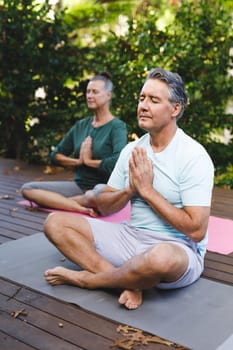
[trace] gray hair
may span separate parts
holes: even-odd
[[[91,78],[90,81],[94,81],[99,80],[104,82],[106,91],[109,92],[113,92],[113,84],[111,80],[111,75],[109,73],[105,72],[102,72],[98,74]]]
[[[179,103],[181,107],[181,110],[177,117],[177,121],[178,120],[183,116],[184,110],[187,104],[188,99],[182,79],[179,74],[168,71],[161,68],[153,68],[148,74],[146,81],[150,79],[157,79],[166,83],[168,87],[170,96],[169,101],[172,103]]]

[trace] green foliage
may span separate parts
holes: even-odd
[[[46,135],[46,130],[56,127],[57,131],[66,124],[70,117],[70,110],[76,102],[75,89],[73,91],[66,87],[66,82],[69,77],[74,77],[78,74],[77,57],[77,48],[70,45],[68,36],[71,30],[63,20],[63,12],[59,10],[55,14],[54,20],[49,18],[51,7],[46,1],[41,7],[32,1],[22,0],[3,0],[0,15],[0,110],[1,120],[0,125],[1,149],[7,157],[13,157],[21,158],[28,154],[28,143],[36,137],[35,130],[40,130],[41,134]],[[35,94],[38,88],[44,88],[46,98],[36,98]],[[37,127],[30,126],[36,119],[38,122]]]
[[[221,187],[223,187],[227,189],[233,189],[233,165],[231,164],[229,164],[226,169],[226,171],[222,172],[217,170],[215,177],[215,185]]]
[[[233,144],[232,140],[229,144],[220,143],[220,142],[213,141],[209,143],[208,143],[206,149],[207,147],[207,150],[211,156],[215,166],[218,170],[218,173],[224,171],[232,161],[233,149]]]
[[[206,149],[207,147],[207,150],[211,156],[215,166],[215,185],[228,188],[233,188],[233,166],[232,162],[233,156],[233,144],[232,140],[229,144],[220,143],[220,142],[213,141],[209,143],[208,143]]]
[[[223,8],[221,1],[205,0],[196,1],[185,1],[177,13],[174,25],[170,30],[174,30],[174,35],[170,38],[168,46],[174,56],[171,63],[171,68],[180,73],[186,84],[190,99],[190,105],[185,117],[182,121],[182,125],[186,131],[203,143],[210,141],[210,131],[212,128],[225,127],[231,128],[233,124],[232,115],[227,115],[225,112],[227,101],[233,94],[233,79],[228,74],[229,69],[232,65],[232,57],[229,55],[233,37],[230,13]],[[167,50],[164,51],[166,56]]]
[[[227,164],[232,163],[233,155],[232,143],[226,146],[213,141],[211,133],[213,129],[223,130],[225,128],[232,130],[233,120],[233,115],[225,112],[227,103],[233,95],[233,79],[229,72],[233,67],[230,52],[233,38],[231,12],[222,6],[225,2],[209,0],[190,1],[184,0],[181,5],[176,11],[173,23],[160,29],[159,24],[161,20],[160,13],[150,6],[143,15],[130,20],[127,34],[118,38],[113,32],[105,43],[98,45],[92,58],[96,57],[95,64],[99,69],[105,67],[112,72],[116,87],[114,108],[123,119],[127,122],[129,131],[141,135],[142,131],[137,128],[136,113],[137,97],[146,74],[152,67],[159,66],[179,73],[184,80],[189,96],[190,102],[179,124],[186,132],[204,145],[213,159],[216,167],[221,166],[221,172],[228,171]],[[222,148],[221,157],[216,156]],[[146,14],[146,22],[144,18]]]
[[[210,141],[210,132],[212,128],[221,127],[232,127],[232,115],[225,115],[226,102],[233,93],[232,77],[228,76],[228,71],[232,64],[232,58],[229,53],[233,39],[230,14],[222,7],[220,2],[205,0],[199,1],[183,1],[181,6],[177,11],[173,23],[162,30],[158,28],[159,13],[151,7],[147,8],[146,18],[139,16],[129,21],[129,28],[126,35],[118,37],[112,32],[106,43],[98,45],[95,49],[92,59],[98,68],[106,67],[112,72],[116,86],[116,107],[124,120],[135,130],[135,111],[137,103],[137,96],[147,71],[155,66],[159,66],[176,71],[182,76],[187,88],[190,99],[190,104],[180,124],[187,132],[201,142],[206,143]]]
[[[136,113],[138,96],[143,82],[149,70],[157,66],[178,72],[183,78],[189,95],[190,103],[179,123],[182,128],[206,147],[215,163],[217,176],[230,171],[233,157],[232,141],[228,146],[215,142],[212,137],[212,130],[232,129],[233,115],[225,112],[227,103],[233,96],[233,78],[229,73],[233,67],[231,51],[233,39],[232,22],[231,14],[233,7],[230,1],[217,0],[192,0],[174,1],[170,6],[166,0],[134,1],[96,1],[80,2],[77,6],[65,12],[60,9],[56,10],[54,19],[49,18],[51,7],[47,3],[39,7],[31,0],[4,0],[0,12],[0,121],[1,153],[7,156],[46,161],[51,149],[72,124],[75,119],[88,115],[85,99],[85,90],[87,77],[105,69],[112,74],[115,89],[112,105],[112,111],[127,123],[130,136],[133,132],[139,136],[144,132],[137,127]],[[129,15],[128,26],[119,34],[114,23],[120,14]],[[45,88],[46,98],[35,98],[35,92],[40,87]]]
[[[118,18],[119,14],[124,15],[128,15],[132,10],[135,6],[138,1],[136,0],[132,0],[124,1],[126,0],[110,1],[104,1],[86,0],[81,1],[74,1],[68,8],[68,13],[72,15],[73,19],[80,21],[79,28],[85,28],[93,29],[99,28],[100,24],[113,24]],[[93,25],[92,28],[89,27]]]
[[[118,20],[119,16],[127,16],[133,12],[133,10],[138,2],[138,0],[114,0],[110,1],[106,0],[80,0],[78,1],[71,2],[70,6],[67,7],[66,17],[66,21],[78,25],[76,29],[72,34],[72,38],[73,42],[80,47],[88,45],[94,46],[97,44],[94,38],[96,32],[101,32],[100,40],[103,41],[106,36],[110,30],[114,28]]]

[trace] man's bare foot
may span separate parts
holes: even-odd
[[[142,304],[142,291],[140,290],[124,290],[121,294],[118,301],[119,301],[120,304],[131,310],[136,309]]]
[[[49,284],[54,285],[68,284],[75,285],[82,288],[88,288],[87,284],[85,282],[85,278],[91,275],[93,273],[86,271],[77,271],[69,269],[59,266],[56,267],[45,271],[44,275],[45,279]]]

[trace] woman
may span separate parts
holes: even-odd
[[[73,166],[75,170],[74,175],[74,181],[29,182],[22,186],[22,195],[28,200],[44,207],[82,212],[90,215],[95,216],[93,209],[83,207],[75,201],[74,197],[83,194],[88,190],[93,188],[97,183],[106,184],[109,177],[119,156],[120,152],[127,142],[127,132],[125,123],[113,115],[110,110],[110,104],[112,96],[113,85],[107,73],[100,73],[92,78],[87,85],[86,98],[88,108],[93,112],[93,116],[88,117],[77,121],[53,151],[51,154],[51,161],[53,165],[68,166]]]

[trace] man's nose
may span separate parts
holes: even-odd
[[[147,110],[148,108],[148,100],[146,98],[142,101],[140,101],[140,108],[143,110]]]

